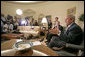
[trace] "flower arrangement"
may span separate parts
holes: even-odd
[[[77,18],[81,21],[84,21],[84,14],[81,14],[79,18]]]

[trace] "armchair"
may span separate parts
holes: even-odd
[[[66,43],[66,46],[62,49],[58,51],[55,52],[60,54],[60,56],[84,56],[84,32],[83,35],[83,39],[80,45],[70,44],[71,43]]]

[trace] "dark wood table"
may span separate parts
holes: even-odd
[[[37,50],[46,54],[49,56],[59,56],[59,54],[58,54],[46,46],[45,46],[41,44],[42,45],[33,46],[32,49]],[[9,40],[5,42],[4,41],[1,45],[1,51],[9,49],[12,49],[12,46],[16,43],[16,39],[12,39],[10,40]],[[26,54],[22,55],[25,56],[26,56]],[[31,51],[31,53],[32,53],[32,52]],[[29,54],[29,53],[28,52],[28,54]]]
[[[25,36],[22,34],[18,34],[10,33],[6,33],[8,34],[3,34],[2,33],[1,38],[10,39],[20,39],[18,38]]]

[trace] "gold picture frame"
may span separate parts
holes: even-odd
[[[67,9],[67,15],[75,15],[76,13],[76,7],[72,7],[74,8]]]

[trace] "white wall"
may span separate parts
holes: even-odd
[[[82,1],[50,1],[41,3],[33,4],[17,4],[11,3],[1,2],[1,13],[5,14],[6,17],[8,15],[6,14],[11,14],[12,16],[16,15],[16,11],[15,13],[16,9],[18,9],[18,8],[23,10],[30,9],[34,10],[36,13],[34,16],[35,19],[38,19],[39,14],[44,14],[45,16],[48,15],[52,15],[52,21],[54,21],[55,17],[58,16],[59,18],[59,22],[60,20],[61,25],[65,26],[65,20],[64,22],[66,15],[67,17],[67,9],[74,7],[76,7],[76,16],[75,14],[76,18],[76,23],[78,23],[81,27],[85,26],[80,24],[82,23],[79,21],[78,20],[78,16],[79,18],[80,14],[84,13],[84,2]]]

